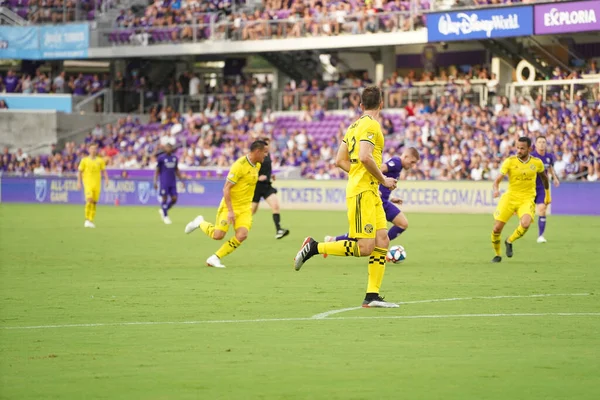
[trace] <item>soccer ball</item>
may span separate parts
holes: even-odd
[[[399,245],[395,245],[391,247],[390,247],[387,253],[387,261],[394,263],[400,263],[406,260],[406,252],[403,246]]]

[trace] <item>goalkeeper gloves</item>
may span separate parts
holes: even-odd
[[[548,189],[545,190],[545,195],[544,204],[548,205],[549,204],[551,203],[551,199],[550,190]]]

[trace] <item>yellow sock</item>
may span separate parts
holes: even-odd
[[[348,256],[360,257],[360,251],[358,245],[356,241],[348,240],[342,240],[344,241],[328,242],[323,242],[318,244],[318,250],[319,254],[324,254],[338,256],[343,256],[350,257]]]
[[[491,237],[491,239],[494,251],[496,256],[501,256],[501,236],[500,234],[496,234],[492,232]]]
[[[91,203],[90,206],[89,221],[92,223],[95,217],[96,212],[96,208],[97,204],[95,203]]]
[[[387,249],[375,248],[369,259],[368,272],[368,280],[367,293],[379,293],[385,270],[385,268]]]
[[[376,247],[371,255],[375,257],[379,264],[379,274],[377,278],[377,284],[378,288],[381,288],[382,282],[384,277],[386,265],[386,261],[387,249],[379,248]]]
[[[91,207],[91,203],[87,202],[86,201],[85,208],[85,219],[88,221],[90,221]]]
[[[204,221],[200,224],[200,228],[206,235],[212,239],[214,235],[215,227],[213,224],[206,221]]]
[[[511,243],[525,235],[525,234],[528,230],[528,228],[525,228],[520,225],[515,229],[515,230],[512,235],[508,238],[508,242]]]
[[[234,237],[228,241],[221,246],[221,248],[219,248],[215,254],[221,259],[226,256],[230,254],[237,248],[241,245],[241,242],[235,237]],[[214,228],[213,226],[213,230],[214,232]]]

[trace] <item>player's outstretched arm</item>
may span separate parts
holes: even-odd
[[[557,187],[560,185],[560,181],[555,171],[553,166],[548,166],[549,172],[553,179],[554,186]]]
[[[77,175],[77,189],[80,190],[81,190],[82,186],[82,175],[83,171],[80,169],[79,168]]]
[[[157,165],[157,168],[155,170],[153,182],[153,186],[156,190],[158,187],[158,182],[159,172],[159,168]]]
[[[106,169],[103,169],[103,177],[104,175],[105,186],[108,186],[109,182],[109,177]]]
[[[235,222],[235,215],[234,210],[232,205],[231,194],[231,189],[234,185],[233,181],[227,180],[224,186],[223,191],[223,198],[228,210],[228,223],[232,226]]]
[[[544,172],[540,172],[542,173],[538,173],[538,177],[540,177],[540,179],[544,187],[545,191],[545,197],[544,202],[546,205],[551,203],[550,189],[550,185],[549,180],[547,176]]]
[[[493,197],[496,198],[500,196],[499,186],[502,181],[507,175],[501,174],[494,180],[493,187]]]
[[[338,150],[336,157],[336,166],[341,169],[345,171],[347,174],[350,170],[351,165],[347,144],[344,142],[342,142]]]
[[[182,175],[178,167],[179,166],[176,166],[175,171],[176,177],[181,181],[185,180],[186,178],[183,174]]]

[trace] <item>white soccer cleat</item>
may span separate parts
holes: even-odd
[[[172,222],[168,216],[166,216],[163,218],[163,222],[168,225],[171,224],[172,224]]]
[[[539,236],[537,240],[537,243],[547,243],[547,240],[543,237],[545,236]]]
[[[163,219],[165,218],[164,211],[162,208],[159,208],[159,211],[158,209],[160,217]]]
[[[324,241],[325,242],[335,242],[336,237],[332,236],[325,236]]]
[[[226,268],[225,265],[222,264],[220,260],[220,258],[215,255],[211,255],[206,261],[207,266],[217,268]]]
[[[199,228],[200,224],[205,221],[204,220],[203,216],[197,216],[194,220],[187,224],[185,228],[185,233],[188,234],[194,231]]]
[[[87,228],[95,228],[95,226],[91,221],[87,220],[86,220],[84,224],[84,227]]]

